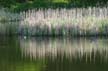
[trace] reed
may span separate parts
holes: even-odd
[[[66,36],[71,35],[102,35],[107,35],[108,33],[108,7],[102,7],[104,8],[96,7],[91,7],[87,8],[74,8],[68,9],[64,8],[60,9],[50,9],[52,8],[46,9],[41,9],[43,8],[37,9],[33,9],[25,11],[22,11],[18,13],[14,13],[7,11],[6,11],[2,9],[0,11],[0,22],[6,22],[5,26],[6,25],[12,25],[7,22],[13,22],[13,21],[17,23],[16,25],[14,24],[17,34],[23,35],[34,36],[39,35],[37,36],[48,35],[46,36],[51,35],[51,36],[60,35]]]

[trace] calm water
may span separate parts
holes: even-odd
[[[59,38],[61,37],[55,38],[48,38],[34,37],[30,38],[18,37],[0,37],[0,71],[108,71],[108,39],[107,37],[103,38],[97,38],[93,37],[89,38]]]

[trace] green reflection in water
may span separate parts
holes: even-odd
[[[0,71],[107,71],[108,69],[108,57],[108,39],[106,38],[70,38],[27,38],[27,39],[16,37],[0,37]],[[80,49],[84,48],[83,49],[83,50]]]
[[[0,40],[0,71],[41,71],[41,70],[44,65],[44,61],[42,60],[32,60],[32,61],[28,58],[23,58],[21,55],[21,51],[19,47],[20,47],[19,41],[17,37],[1,37]]]

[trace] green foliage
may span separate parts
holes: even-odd
[[[12,5],[17,1],[13,0],[0,0],[0,6],[7,7],[11,7],[11,5]]]
[[[98,6],[102,5],[100,6],[107,4],[108,1],[106,0],[69,0],[69,3],[74,3],[75,5],[82,6],[97,6],[100,5]]]
[[[48,7],[53,8],[62,8],[66,7],[67,8],[77,7],[81,7],[96,6],[103,6],[107,5],[108,0],[107,2],[107,0],[0,0],[0,7],[7,7],[13,10],[24,10],[34,8],[50,8]]]

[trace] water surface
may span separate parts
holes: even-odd
[[[90,38],[71,38],[73,37],[68,38],[64,37],[66,38],[60,37],[56,38],[52,37],[54,38],[36,37],[26,37],[28,38],[20,37],[0,37],[0,71],[108,71],[108,39],[107,37],[101,38],[92,37]]]

